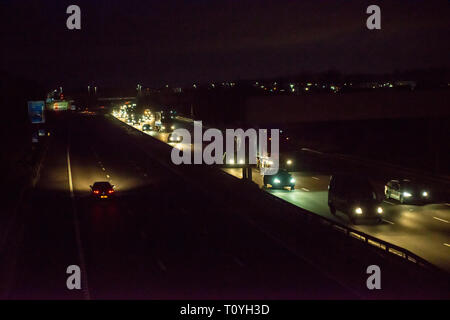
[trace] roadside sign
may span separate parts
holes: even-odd
[[[55,111],[64,111],[68,110],[69,104],[69,102],[67,101],[56,101],[58,102],[54,102],[52,108]]]
[[[31,123],[35,124],[44,123],[45,123],[45,113],[44,115],[45,102],[43,101],[28,101],[28,112]]]

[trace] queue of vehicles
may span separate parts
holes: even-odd
[[[161,132],[165,132],[169,133],[176,129],[175,119],[176,115],[176,111],[172,110],[166,111],[166,113],[162,110],[153,112],[149,109],[145,109],[142,114],[138,114],[135,110],[135,104],[131,105],[125,105],[121,106],[118,110],[113,111],[113,115],[130,125],[140,127],[141,130],[147,132],[152,131]]]

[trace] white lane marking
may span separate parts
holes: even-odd
[[[395,205],[395,203],[385,200],[383,200],[383,202],[393,205]]]
[[[163,272],[167,271],[167,269],[163,262],[159,259],[157,259],[157,263],[159,267]]]
[[[310,190],[306,188],[302,187],[301,189],[304,191],[309,192]]]
[[[450,223],[449,221],[436,217],[432,217],[435,219],[442,222],[446,223]]]
[[[383,221],[388,223],[392,225],[396,224],[395,223],[385,219],[382,219]]]
[[[445,246],[450,247],[450,244],[446,243],[444,243]]]
[[[80,265],[82,272],[82,280],[83,284],[82,289],[84,296],[86,300],[91,300],[90,295],[87,276],[87,271],[84,256],[82,249],[82,245],[80,233],[79,221],[77,212],[75,204],[75,199],[74,195],[72,175],[71,171],[70,154],[70,146],[68,143],[67,149],[67,153],[66,151],[67,157],[68,177],[69,183],[70,195],[72,202],[72,206],[74,221],[75,234],[78,250]]]
[[[312,179],[319,180],[321,179],[318,178],[313,176]]]

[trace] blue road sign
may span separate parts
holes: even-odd
[[[31,123],[36,124],[41,123],[45,123],[45,113],[44,115],[45,102],[43,101],[28,101],[28,112]]]

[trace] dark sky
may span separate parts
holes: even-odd
[[[138,83],[150,86],[159,86],[165,84],[178,85],[199,82],[280,76],[307,71],[318,72],[333,68],[346,73],[367,72],[371,73],[390,72],[396,69],[424,68],[449,65],[450,5],[448,0],[437,1],[429,0],[362,1],[342,0],[284,1],[245,0],[227,1],[202,0],[180,1],[93,0],[87,1],[70,0],[40,1],[0,0],[0,9],[2,44],[0,68],[10,74],[38,80],[45,86],[54,86],[59,84],[80,85],[134,86]],[[71,3],[81,6],[82,31],[71,31],[66,28],[66,9]],[[366,28],[366,9],[371,3],[381,6],[382,30],[371,31]]]

